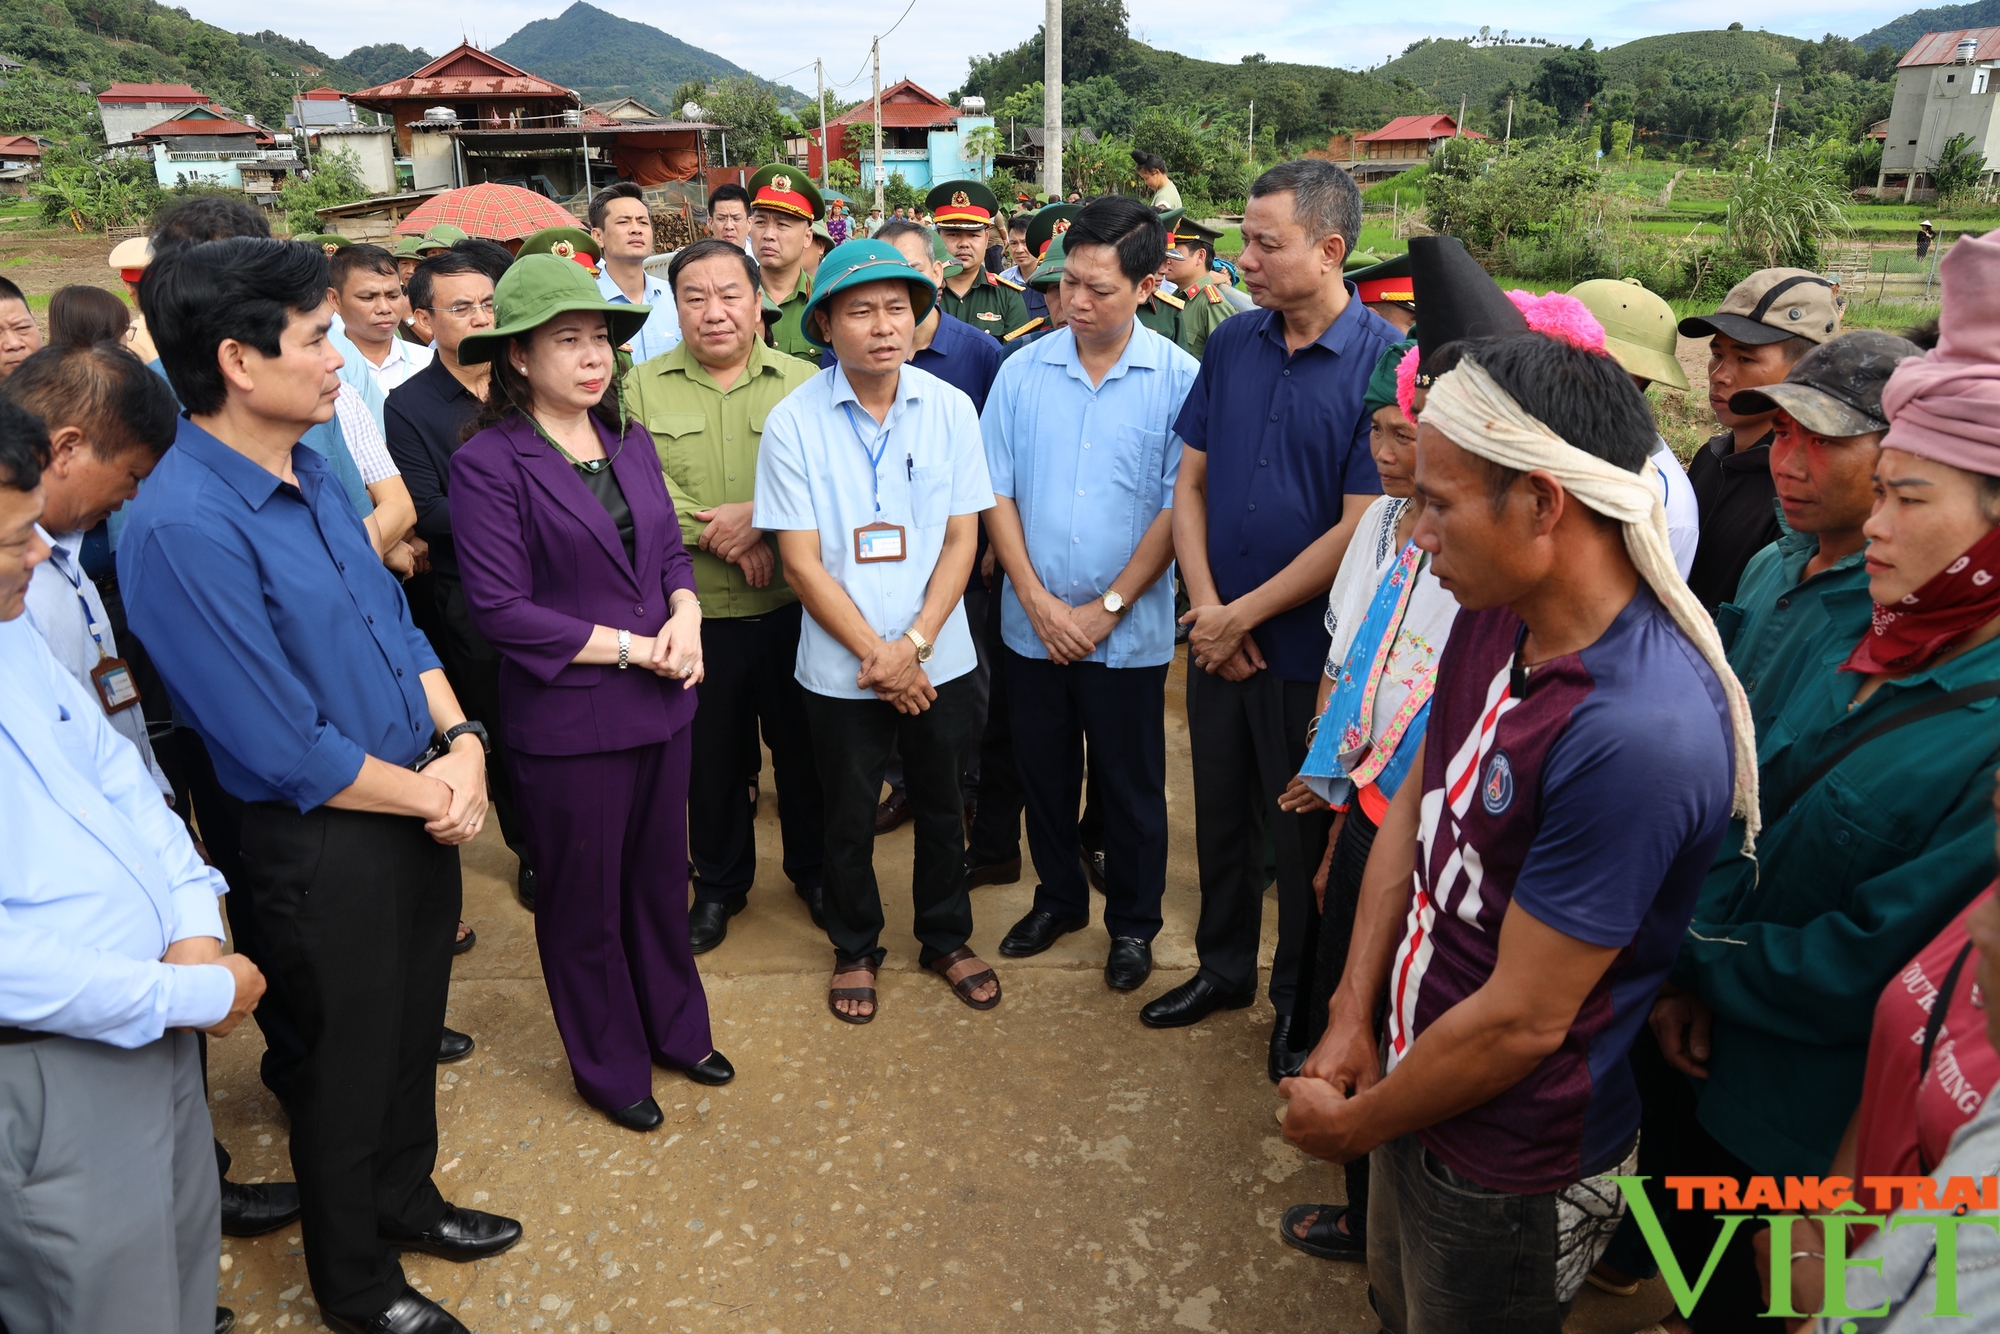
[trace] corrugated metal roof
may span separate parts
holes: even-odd
[[[1356,136],[1356,142],[1381,142],[1427,140],[1452,137],[1457,128],[1455,118],[1445,114],[1409,115],[1396,118],[1380,129],[1367,134]],[[1462,136],[1470,139],[1487,137],[1469,129]]]
[[[376,104],[411,100],[518,96],[559,98],[580,106],[580,98],[573,91],[529,73],[465,42],[404,78],[348,95],[351,101],[378,109],[387,108]]]
[[[1983,61],[2000,59],[2000,26],[1926,33],[1912,45],[1898,63],[1898,67],[1932,66],[1953,63],[1956,59],[1956,46],[1960,39],[1971,36],[1980,43],[1974,59]]]
[[[206,103],[208,99],[187,84],[156,84],[112,83],[106,91],[97,95],[99,103],[126,103],[173,102]]]

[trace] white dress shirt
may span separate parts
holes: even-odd
[[[645,271],[644,279],[644,303],[652,309],[645,326],[628,341],[634,365],[640,364],[671,349],[683,341],[671,288],[663,277]],[[603,297],[611,303],[634,304],[618,285],[607,268],[598,277],[598,287]]]
[[[96,698],[64,670],[25,616],[0,624],[0,849],[0,1024],[134,1048],[155,1042],[170,1027],[210,1028],[226,1016],[235,996],[234,978],[221,966],[182,967],[159,962],[171,943],[193,937],[223,938],[217,899],[226,885],[197,855],[185,828],[167,807],[131,743],[112,728]]]
[[[117,642],[98,591],[80,566],[79,558],[84,537],[82,532],[51,534],[37,526],[37,530],[51,549],[52,557],[33,571],[26,597],[26,619],[43,638],[58,663],[95,699],[97,689],[88,676],[103,658],[118,656]],[[112,729],[132,742],[159,791],[171,800],[172,786],[158,765],[150,744],[142,706],[133,706],[107,716]]]

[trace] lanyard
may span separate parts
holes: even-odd
[[[65,565],[72,554],[65,548],[51,544],[54,551],[61,553],[63,559],[49,561],[72,587],[76,594],[87,628],[99,651],[100,660],[108,656],[99,624],[91,607],[81,591],[82,581],[80,576],[72,577]]]
[[[841,405],[857,441],[868,455],[871,465],[871,484],[874,494],[874,511],[878,517],[881,512],[879,497],[879,464],[887,449],[891,432],[885,428],[878,433],[876,447],[871,450],[867,442],[862,436],[850,403],[844,401]]]

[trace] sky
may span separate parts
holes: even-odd
[[[1225,32],[1210,0],[1127,0],[1132,34],[1154,46],[1199,58],[1231,62],[1258,51],[1274,59],[1361,69],[1382,63],[1419,38],[1472,36],[1482,26],[1574,45],[1589,37],[1602,47],[1657,33],[1726,27],[1733,20],[1795,36],[1860,35],[1922,3],[1861,3],[1856,0],[1771,0],[1746,11],[1739,0],[1641,0],[1612,6],[1568,0],[1471,4],[1458,0],[1438,0],[1423,8],[1421,21],[1400,21],[1395,6],[1347,0],[1276,0],[1231,14],[1239,23]],[[1007,50],[1034,34],[1044,10],[1033,3],[984,8],[943,0],[853,0],[830,6],[819,0],[738,0],[724,7],[658,6],[630,0],[591,0],[600,8],[659,28],[769,78],[812,93],[815,57],[824,60],[828,85],[850,101],[868,95],[870,38],[899,23],[883,42],[882,76],[885,87],[906,76],[942,96],[961,85],[970,55]],[[195,17],[236,32],[274,28],[339,57],[355,46],[391,40],[439,54],[467,35],[483,47],[497,46],[526,22],[559,14],[569,0],[491,0],[455,13],[451,6],[410,6],[402,0],[362,0],[274,13],[264,0],[188,0]],[[968,15],[1008,15],[965,32]]]

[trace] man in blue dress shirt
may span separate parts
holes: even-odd
[[[1159,1028],[1195,1023],[1220,1008],[1244,1008],[1255,1001],[1268,827],[1277,858],[1279,930],[1269,992],[1278,1016],[1272,1037],[1271,1078],[1285,1073],[1297,963],[1305,932],[1310,882],[1330,828],[1330,815],[1282,813],[1276,800],[1304,760],[1328,639],[1321,605],[1361,515],[1382,489],[1369,449],[1366,386],[1380,353],[1401,331],[1365,307],[1342,277],[1342,263],[1359,233],[1362,201],[1351,176],[1329,162],[1307,159],[1280,164],[1253,182],[1243,226],[1242,272],[1259,310],[1218,324],[1175,428],[1185,443],[1174,503],[1175,547],[1190,600],[1188,703],[1202,905],[1197,928],[1198,975],[1145,1007],[1141,1021]]]
[[[0,1145],[0,1325],[18,1334],[121,1330],[208,1334],[218,1318],[219,1200],[196,1029],[224,1036],[253,1008],[265,985],[256,967],[241,955],[222,955],[221,878],[203,864],[130,741],[112,728],[102,703],[59,664],[23,613],[31,573],[50,553],[36,528],[50,443],[39,421],[14,404],[0,404],[0,848]]]
[[[1029,844],[1040,880],[1032,907],[999,946],[1010,957],[1031,957],[1089,923],[1089,898],[1077,825],[1086,738],[1098,794],[1106,808],[1106,929],[1111,938],[1106,983],[1127,992],[1148,979],[1166,872],[1164,684],[1174,642],[1171,507],[1182,446],[1172,427],[1199,367],[1195,359],[1134,319],[1139,305],[1155,290],[1167,236],[1158,216],[1137,199],[1113,194],[1085,204],[1065,236],[1065,327],[1004,365],[981,421],[996,501],[987,521],[1007,581],[1003,596],[1001,668],[1013,713],[1013,749],[1027,805]]]
[[[669,282],[644,270],[643,260],[655,253],[652,215],[639,186],[626,180],[599,191],[591,200],[588,217],[591,233],[601,249],[602,270],[597,281],[602,297],[614,303],[648,305],[652,312],[645,325],[629,342],[632,363],[640,364],[671,349],[683,340]]]
[[[461,893],[456,847],[477,835],[486,811],[482,730],[464,718],[435,656],[321,456],[298,442],[309,426],[330,416],[340,384],[324,298],[328,263],[316,249],[264,239],[232,239],[171,251],[153,262],[141,298],[167,374],[187,414],[175,443],[135,504],[118,557],[131,622],[211,756],[220,783],[242,802],[242,879],[265,943],[267,971],[298,1022],[305,1051],[288,1103],[308,1271],[323,1317],[337,1329],[447,1334],[463,1327],[406,1283],[396,1251],[415,1248],[456,1261],[486,1258],[519,1240],[517,1222],[448,1205],[430,1179],[438,1147],[433,1074]]]
[[[877,1012],[873,980],[882,959],[882,908],[872,860],[876,798],[892,741],[901,749],[916,819],[913,891],[920,964],[943,974],[966,1003],[988,1010],[1000,999],[999,982],[966,945],[973,921],[965,885],[960,764],[979,734],[970,680],[977,658],[961,600],[973,563],[978,515],[993,502],[976,416],[965,394],[909,363],[915,327],[935,302],[934,284],[887,242],[859,239],[836,248],[821,265],[821,280],[802,313],[801,330],[816,347],[834,349],[840,363],[795,390],[767,418],[758,460],[753,524],[777,535],[787,577],[806,611],[797,664],[824,792],[826,919],[836,956],[829,1006],[846,1023],[869,1023]]]

